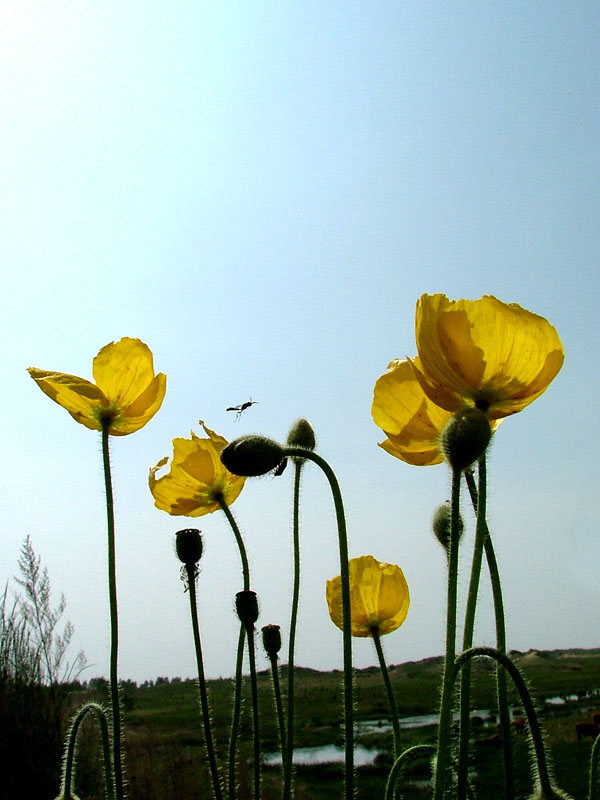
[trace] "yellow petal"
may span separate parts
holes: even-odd
[[[156,472],[167,463],[169,459],[161,459],[149,472],[149,486],[154,498],[156,507],[172,515],[182,515],[196,517],[211,513],[222,508],[216,496],[222,496],[228,506],[236,500],[245,484],[245,478],[233,475],[224,467],[219,457],[220,452],[228,442],[203,425],[210,438],[201,438],[192,432],[190,439],[179,438],[173,439],[173,455],[169,472],[157,479]]]
[[[486,409],[490,419],[497,419],[521,410],[542,394],[561,368],[564,358],[564,349],[556,331],[546,319],[515,304],[507,304],[490,295],[475,301],[464,300],[450,301],[443,295],[422,295],[417,304],[416,321],[416,335],[420,364],[417,376],[428,397],[449,411],[454,411],[464,404],[477,404]]]
[[[147,345],[138,339],[124,337],[118,341],[109,343],[100,350],[93,362],[93,376],[96,383],[110,400],[125,408],[135,402],[140,395],[146,390],[155,377],[154,373],[152,352]]]
[[[86,380],[69,374],[47,371],[36,368],[30,367],[28,372],[45,394],[64,408],[79,422],[92,429],[101,430],[101,424],[98,418],[93,416],[93,409],[107,405],[108,401],[104,394],[97,386]]]
[[[405,621],[410,602],[408,587],[401,569],[396,565],[377,561],[373,556],[369,555],[349,560],[351,627],[352,636],[361,637],[372,636],[372,630],[376,627],[381,635],[391,632],[399,627]],[[338,576],[326,582],[326,595],[330,617],[338,628],[343,629],[343,622],[341,592],[341,578]]]
[[[426,395],[417,379],[412,362],[408,360],[398,360],[390,363],[388,371],[378,379],[375,385],[372,407],[372,416],[374,421],[385,433],[388,438],[380,445],[387,452],[411,464],[424,465],[440,463],[443,459],[439,445],[439,438],[451,414],[433,403]],[[421,365],[418,358],[414,360],[416,366]]]

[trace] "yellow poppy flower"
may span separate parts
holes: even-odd
[[[410,464],[418,466],[439,464],[445,459],[440,448],[440,435],[452,415],[429,400],[416,377],[413,365],[421,365],[417,357],[412,363],[408,360],[394,360],[389,364],[387,372],[382,375],[375,384],[372,408],[372,416],[375,424],[383,430],[387,438],[378,445],[392,455]]]
[[[349,560],[351,623],[351,632],[354,637],[371,637],[374,627],[381,636],[397,629],[404,621],[407,615],[410,603],[409,591],[403,572],[397,565],[379,562],[371,554]],[[341,577],[338,576],[326,582],[326,596],[331,619],[338,628],[343,629],[341,586]]]
[[[161,406],[166,390],[166,376],[162,373],[154,374],[152,351],[139,339],[125,337],[104,346],[93,360],[93,375],[95,383],[73,375],[30,367],[28,372],[45,394],[67,410],[76,421],[91,429],[102,430],[102,420],[110,419],[109,433],[113,435],[127,435],[140,429],[151,419]]]
[[[221,496],[229,506],[238,497],[244,485],[245,477],[235,475],[227,470],[220,460],[220,454],[228,441],[208,428],[200,421],[208,438],[201,438],[192,432],[190,439],[179,438],[173,439],[173,455],[169,472],[160,478],[156,478],[156,473],[169,462],[166,456],[150,469],[149,484],[157,508],[176,516],[181,515],[196,517],[211,513],[221,508],[217,498]]]
[[[443,294],[424,295],[418,300],[416,312],[416,339],[420,365],[415,365],[415,374],[428,397],[441,408],[454,412],[465,406],[478,406],[493,421],[520,411],[543,393],[561,368],[564,358],[564,349],[556,331],[547,320],[515,304],[506,304],[489,295],[474,301],[465,300],[451,301]]]

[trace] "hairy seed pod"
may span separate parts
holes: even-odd
[[[463,470],[479,459],[485,452],[491,438],[491,429],[489,421],[485,413],[477,408],[462,409],[454,414],[447,424],[441,436],[442,448],[447,461],[455,469]]]
[[[276,469],[284,458],[285,453],[283,447],[275,441],[263,436],[253,435],[248,435],[239,438],[228,444],[222,451],[220,457],[223,464],[232,474],[249,477],[264,475]]]
[[[175,546],[177,556],[182,563],[186,565],[193,565],[197,564],[201,557],[203,550],[201,531],[197,529],[184,529],[176,532],[176,542]]]

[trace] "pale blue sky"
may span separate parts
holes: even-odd
[[[92,663],[87,678],[109,671],[103,495],[99,439],[41,394],[24,370],[31,365],[91,377],[91,360],[101,346],[126,334],[146,340],[169,381],[164,407],[148,426],[133,436],[113,440],[122,636],[121,675],[137,679],[195,674],[186,603],[172,551],[174,531],[194,524],[203,529],[206,549],[198,590],[208,675],[232,674],[236,634],[232,600],[241,583],[238,554],[224,517],[173,518],[155,509],[146,484],[148,466],[171,452],[171,438],[188,435],[200,418],[228,439],[250,431],[284,438],[291,421],[303,414],[315,425],[320,452],[338,472],[347,508],[351,555],[370,554],[403,566],[413,602],[404,627],[384,640],[388,661],[398,662],[442,653],[445,603],[444,557],[428,528],[434,508],[448,496],[447,468],[411,468],[376,447],[382,436],[369,417],[373,384],[392,358],[414,354],[414,305],[423,291],[473,298],[490,293],[546,316],[560,332],[567,354],[563,369],[544,397],[502,426],[490,456],[490,518],[506,592],[509,646],[519,649],[600,645],[597,427],[600,324],[598,319],[600,11],[596,3],[270,2],[24,2],[5,10],[0,37],[0,186],[5,403],[4,545],[0,557],[1,582],[14,574],[22,541],[29,533],[58,593],[64,591],[77,642]],[[286,639],[291,573],[291,475],[249,483],[233,509],[245,535],[262,623],[279,622]],[[341,635],[328,619],[323,584],[339,571],[333,511],[325,480],[307,468],[303,512],[303,586],[297,662],[317,668],[341,667]],[[476,637],[483,644],[495,640],[486,581]],[[371,641],[355,641],[356,665],[376,663]],[[225,407],[251,398],[260,401],[237,423]],[[473,526],[469,514],[461,575],[467,577]]]

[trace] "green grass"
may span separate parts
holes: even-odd
[[[134,688],[132,695],[133,707],[126,713],[129,789],[129,800],[166,800],[208,796],[205,789],[209,784],[202,742],[203,738],[195,680],[185,680]],[[593,712],[600,710],[600,696],[587,695],[600,687],[600,649],[513,653],[540,707],[559,785],[578,800],[586,797],[590,741],[577,743],[573,724],[579,719],[590,719]],[[296,677],[295,747],[342,743],[342,673],[297,668]],[[443,659],[432,658],[390,667],[390,675],[401,717],[435,713]],[[310,767],[296,767],[296,800],[340,800],[344,768],[337,763]],[[375,766],[357,769],[357,800],[382,797],[391,762],[392,734],[380,733],[361,737],[360,743],[384,751]],[[355,672],[356,719],[360,720],[387,719],[389,714],[384,687],[378,668],[373,667]],[[233,687],[232,680],[222,679],[208,682],[219,760],[226,762]],[[499,749],[473,748],[475,782],[479,797],[494,798],[489,787],[502,786],[502,758]],[[278,751],[278,736],[269,673],[259,673],[262,751]],[[487,660],[474,663],[472,707],[489,710],[486,715],[494,714],[494,665]],[[240,742],[240,800],[251,796],[251,732],[249,691],[246,687]],[[518,797],[527,797],[531,790],[528,744],[524,735],[513,734]],[[408,766],[405,779],[421,783],[402,794],[409,800],[420,800],[430,794],[425,784],[430,774],[427,760],[422,759]],[[435,744],[436,725],[402,731],[402,749],[421,743]],[[281,796],[281,769],[273,766],[263,770],[263,800],[270,800]],[[578,695],[578,700],[559,706],[543,706],[545,697]],[[474,733],[475,738],[488,736],[495,731],[495,717]],[[518,710],[518,697],[511,691],[511,701]],[[284,668],[282,672],[282,689],[286,685]],[[85,800],[97,800],[92,793]]]

